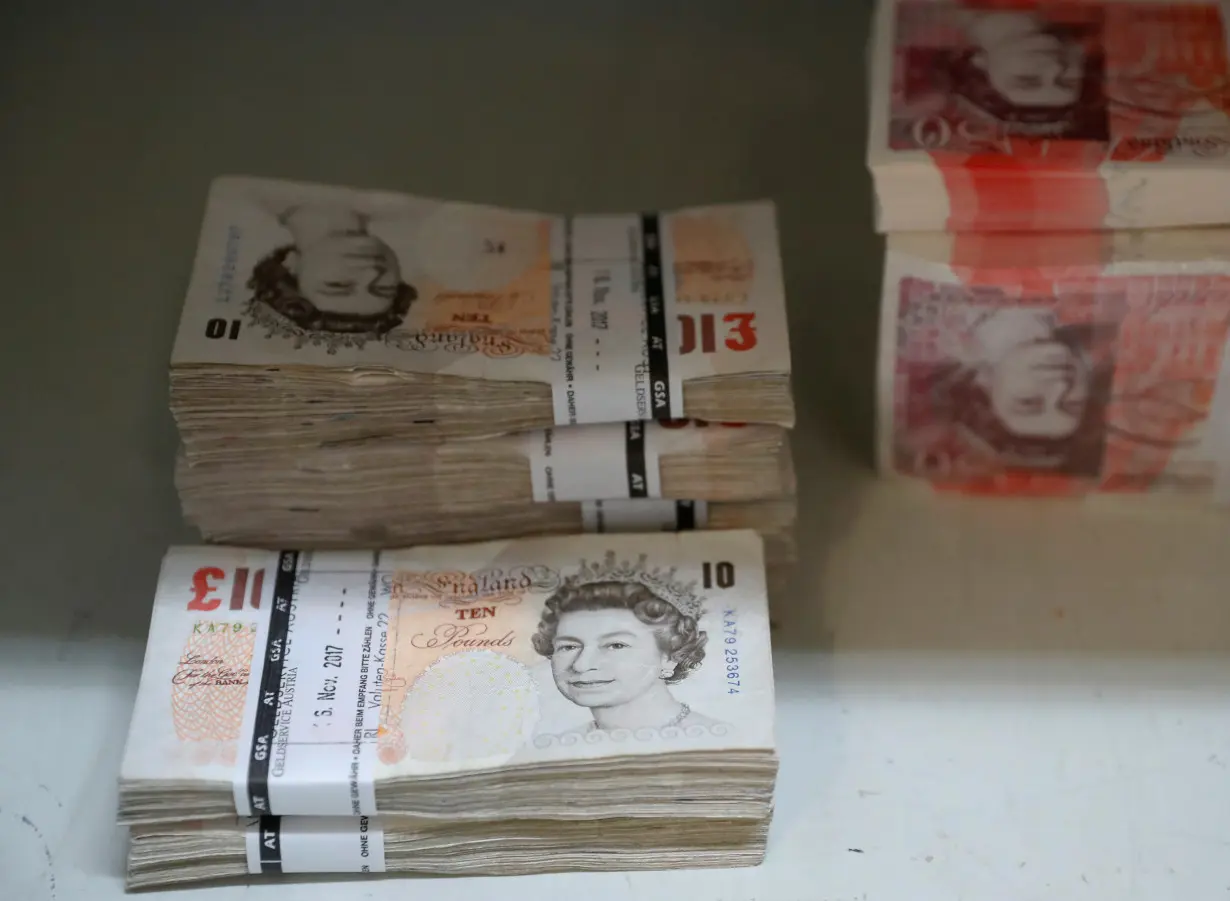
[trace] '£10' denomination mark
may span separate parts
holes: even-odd
[[[215,595],[228,578],[226,571],[218,567],[209,566],[198,568],[193,575],[191,587],[193,596],[187,603],[187,610],[209,612],[217,609],[222,604],[222,598]],[[248,567],[240,567],[235,570],[230,593],[229,610],[240,610],[244,608],[245,593],[248,593],[248,604],[254,609],[260,608],[265,569],[259,569],[252,575],[250,592],[247,592],[250,572]]]
[[[697,349],[697,319],[699,319],[700,349],[702,353],[715,353],[717,348],[715,316],[711,313],[706,313],[696,317],[684,313],[678,316],[681,328],[681,343],[679,354],[689,354]],[[755,313],[747,312],[732,312],[722,317],[722,322],[729,327],[724,343],[727,348],[733,351],[745,351],[753,349],[758,343],[755,321]]]

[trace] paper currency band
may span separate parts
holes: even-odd
[[[263,874],[279,874],[283,873],[282,858],[282,833],[281,826],[282,816],[262,816],[257,824],[259,865],[259,872]]]
[[[708,510],[706,501],[650,499],[608,499],[582,502],[583,531],[594,533],[612,533],[643,532],[660,530],[681,532],[703,529],[708,523]]]
[[[380,819],[366,816],[345,817],[275,816],[258,817],[238,822],[244,829],[248,873],[268,875],[315,873],[382,873],[386,868],[383,824]]]
[[[562,270],[552,276],[552,323],[553,361],[558,364],[552,383],[555,425],[568,425],[685,419],[680,361],[670,357],[681,350],[671,344],[680,337],[672,319],[675,296],[675,249],[664,219],[655,212],[613,217],[564,217],[552,232],[553,252],[562,262]]]
[[[676,407],[671,396],[669,369],[669,347],[667,341],[667,320],[662,261],[660,216],[654,212],[641,215],[643,281],[647,328],[648,358],[653,419],[666,420],[673,418],[672,412]]]
[[[265,651],[262,660],[261,679],[248,762],[247,790],[251,813],[256,814],[271,814],[269,794],[269,775],[273,751],[273,740],[278,720],[280,701],[280,692],[290,620],[290,612],[299,561],[299,551],[281,551],[279,560]]]
[[[648,478],[644,426],[638,422],[625,423],[625,451],[628,486],[628,497],[633,498],[643,498],[648,496]]]
[[[623,423],[593,424],[546,429],[526,436],[524,451],[530,463],[533,497],[536,502],[553,501],[585,501],[595,499],[657,498],[661,496],[660,458],[664,441],[661,426],[653,422],[632,421]]]

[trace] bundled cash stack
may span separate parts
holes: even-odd
[[[1036,231],[1128,229],[1230,224],[1230,131],[1225,4],[1205,0],[1107,0],[1103,2],[1060,3],[1032,0],[1008,4],[968,0],[879,0],[872,42],[868,163],[876,186],[878,231]]]
[[[777,766],[773,734],[773,685],[763,551],[760,537],[747,530],[656,535],[587,535],[381,551],[266,551],[217,546],[172,549],[164,560],[120,782],[119,821],[134,827],[128,870],[131,887],[149,887],[256,873],[329,872],[521,873],[547,870],[749,865],[763,858]]]
[[[794,558],[795,483],[788,438],[793,415],[783,286],[773,207],[763,203],[698,208],[669,213],[564,217],[426,200],[406,195],[229,176],[213,183],[172,361],[172,407],[183,442],[175,476],[185,516],[208,540],[250,546],[331,548],[382,547],[568,533],[752,528],[764,535],[777,584]]]
[[[768,564],[776,582],[781,582],[794,559],[795,485],[787,431],[775,426],[652,422],[568,427],[487,439],[421,443],[394,440],[304,451],[293,458],[235,464],[203,463],[192,467],[182,455],[176,473],[185,516],[210,541],[262,547],[382,547],[489,540],[494,538],[597,532],[752,528],[765,538]]]
[[[994,3],[952,0],[880,0],[873,38],[869,163],[876,185],[878,230],[888,233],[882,300],[877,402],[880,469],[936,490],[991,495],[1076,495],[1099,501],[1230,501],[1230,402],[1224,382],[1230,273],[1230,106],[1226,5],[1206,2]]]
[[[321,509],[343,509],[372,501],[377,490],[391,503],[415,502],[436,506],[513,505],[637,494],[676,499],[703,498],[715,501],[744,501],[793,495],[795,486],[787,431],[774,426],[714,424],[684,421],[577,426],[495,437],[428,443],[387,440],[306,450],[289,457],[258,458],[242,462],[192,464],[184,454],[178,461],[176,479],[187,515],[208,531],[255,492],[284,503],[303,505],[305,490],[318,495]]]
[[[216,547],[172,550],[164,565],[143,679],[121,782],[120,821],[133,826],[129,875],[134,888],[268,872],[490,873],[753,864],[763,858],[775,773],[766,592],[780,592],[794,555],[795,481],[788,437],[794,419],[781,267],[772,205],[747,204],[638,215],[550,216],[367,191],[246,178],[221,178],[213,184],[171,365],[171,401],[183,444],[175,475],[185,516]]]
[[[171,366],[171,405],[189,461],[240,460],[275,452],[381,438],[428,440],[496,435],[563,425],[688,418],[791,426],[794,421],[781,270],[773,205],[766,203],[705,207],[661,214],[557,216],[427,200],[406,195],[248,178],[219,178],[212,187]]]

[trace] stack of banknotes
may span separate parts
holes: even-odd
[[[1230,154],[1230,67],[1227,63],[1227,4],[1202,2],[998,3],[945,0],[881,0],[874,27],[869,162],[876,184],[879,231],[887,232],[878,369],[879,464],[882,470],[934,490],[971,494],[1078,496],[1095,503],[1230,502]]]
[[[782,591],[794,553],[795,478],[788,438],[794,418],[782,273],[773,205],[757,203],[627,215],[555,216],[425,200],[401,194],[229,176],[213,183],[171,363],[171,403],[182,441],[175,478],[185,516],[213,546],[173,549],[164,561],[143,677],[121,779],[119,819],[132,827],[129,884],[143,888],[255,873],[394,871],[450,874],[757,864],[763,856],[776,772],[767,596]]]
[[[394,550],[268,551],[217,546],[172,548],[162,564],[142,676],[121,772],[118,819],[132,828],[128,882],[136,889],[255,874],[307,872],[490,874],[560,870],[752,865],[763,858],[777,768],[766,580],[761,540],[750,530],[655,535],[583,535]]]
[[[492,438],[419,443],[395,439],[302,451],[288,463],[280,459],[191,465],[182,454],[175,473],[186,519],[212,540],[243,545],[329,547],[401,545],[613,530],[654,531],[667,527],[752,528],[764,535],[771,570],[782,573],[794,556],[795,482],[786,431],[774,426],[652,422],[567,427]],[[645,460],[641,472],[659,476],[655,492],[663,499],[590,500],[627,490],[629,436]],[[605,469],[606,485],[595,488]]]
[[[774,210],[767,202],[629,215],[556,216],[421,199],[403,194],[224,176],[211,189],[171,365],[171,405],[183,444],[175,475],[185,517],[210,541],[265,547],[387,547],[551,534],[752,528],[764,535],[777,581],[794,555],[795,484],[788,439],[794,416],[783,283]]]
[[[1230,223],[1230,134],[1225,3],[1211,0],[1105,0],[1098,2],[1052,2],[1045,0],[879,0],[872,40],[868,163],[876,186],[878,231],[1032,231],[1126,229],[1219,225]]]

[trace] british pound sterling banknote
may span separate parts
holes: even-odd
[[[1230,218],[1230,69],[1227,65],[1227,3],[1214,0],[1078,0],[880,0],[874,33],[868,161],[876,183],[879,231],[1041,231],[1227,224]]]
[[[163,562],[140,687],[122,768],[120,818],[127,822],[242,815],[356,815],[383,812],[466,818],[613,815],[765,816],[769,812],[775,771],[773,684],[763,554],[755,532],[736,531],[649,535],[592,535],[388,551],[269,552],[224,547],[172,548]]]
[[[878,394],[880,465],[884,470],[944,490],[990,494],[1089,495],[1107,503],[1120,499],[1220,503],[1230,501],[1230,233],[1213,229],[1033,236],[894,235],[889,238],[883,291]]]
[[[430,200],[404,194],[229,176],[213,182],[172,359],[172,404],[190,458],[212,445],[246,446],[264,436],[268,447],[302,430],[306,441],[400,435],[417,439],[586,423],[694,418],[793,424],[787,327],[774,207],[763,202],[627,215],[560,216]]]

